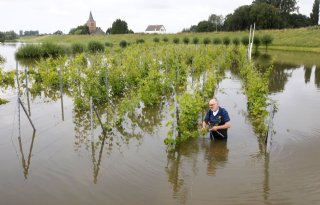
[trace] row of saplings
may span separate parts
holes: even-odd
[[[241,43],[244,45],[248,45],[249,41],[249,37],[245,36],[240,39],[241,38],[236,37],[232,39],[227,36],[223,38],[222,39],[218,37],[213,38],[212,40],[208,37],[204,38],[200,43],[200,39],[197,37],[193,37],[191,40],[189,37],[185,37],[181,40],[184,44],[188,44],[192,43],[193,44],[197,44],[202,43],[206,45],[211,44],[220,45],[218,44],[230,45],[231,43],[235,45],[239,45]],[[263,35],[262,37],[256,36],[254,36],[253,44],[259,47],[261,43],[267,46],[271,44],[273,40],[273,38],[269,35]],[[179,44],[180,42],[180,38],[176,37],[172,39],[172,43]],[[154,37],[152,42],[158,43],[161,41],[159,37]],[[164,42],[169,42],[169,38],[165,37],[161,40]],[[138,43],[144,43],[144,39],[139,39],[135,42]]]
[[[93,53],[100,52],[104,52],[106,47],[112,47],[114,44],[107,42],[103,44],[103,43],[96,41],[90,41],[87,45],[80,43],[74,43],[70,46],[66,46],[55,44],[50,43],[38,44],[31,44],[20,47],[16,53],[16,59],[36,59],[52,57],[55,58],[61,56],[72,54],[87,52]],[[207,37],[200,42],[200,38],[196,37],[191,39],[185,36],[182,40],[183,44],[197,44],[202,43],[206,45],[211,44],[211,43],[217,45],[221,44],[228,45],[232,44],[237,46],[241,43],[244,45],[248,45],[250,39],[246,36],[240,39],[236,37],[231,40],[229,37],[211,39]],[[260,45],[263,44],[265,45],[267,50],[268,45],[272,43],[273,39],[270,35],[265,35],[260,38],[259,36],[255,36],[253,42],[257,50]],[[120,41],[119,46],[123,48],[127,47],[129,44],[126,40]],[[171,40],[175,44],[179,44],[180,40],[177,36]],[[154,43],[160,43],[160,38],[156,37],[152,39]],[[145,39],[137,39],[136,42],[138,44],[145,43]],[[165,37],[161,40],[166,43],[169,42],[169,38]]]

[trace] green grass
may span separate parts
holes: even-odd
[[[118,46],[120,41],[124,40],[131,44],[142,39],[147,43],[157,44],[152,40],[157,36],[159,39],[161,44],[165,43],[163,40],[165,37],[169,40],[167,43],[173,43],[174,38],[179,38],[182,45],[183,41],[183,38],[188,37],[192,44],[192,39],[196,37],[199,38],[199,43],[202,43],[204,38],[209,38],[213,43],[213,39],[229,37],[231,41],[235,38],[241,39],[245,36],[249,35],[249,31],[243,31],[239,32],[222,32],[200,33],[189,33],[167,34],[135,34],[101,35],[63,35],[61,36],[51,35],[35,37],[22,37],[18,40],[24,42],[37,43],[41,42],[56,43],[58,42],[63,44],[82,43],[86,44],[92,40],[100,42],[104,44],[107,42]],[[266,34],[271,35],[273,39],[272,45],[270,45],[270,49],[275,50],[295,51],[312,52],[320,53],[320,28],[301,28],[299,29],[268,30],[260,30],[255,32],[256,35],[261,37]]]

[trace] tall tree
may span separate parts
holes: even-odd
[[[319,19],[319,12],[320,0],[315,0],[313,6],[312,13],[310,15],[311,24],[314,25],[318,25]]]
[[[279,28],[281,23],[281,19],[280,17],[279,10],[273,6],[269,4],[264,3],[260,3],[258,4],[253,4],[250,11],[250,18],[251,22],[255,22],[257,30],[258,29],[272,29]]]
[[[214,27],[212,23],[207,21],[202,21],[198,23],[197,28],[197,32],[210,32],[214,31]]]
[[[113,22],[111,29],[111,34],[122,34],[129,33],[129,31],[128,26],[126,22],[120,19],[117,19],[117,20]]]
[[[223,22],[224,20],[222,15],[211,14],[208,18],[208,22],[210,22],[212,24],[216,31],[222,27],[223,26]]]
[[[289,14],[295,11],[298,11],[297,2],[297,0],[256,0],[252,2],[255,3],[265,3],[270,4],[279,9],[279,11],[283,14]]]
[[[230,14],[226,16],[224,24],[225,29],[230,31],[243,30],[248,29],[253,22],[250,21],[250,16],[249,18],[250,11],[252,6],[250,5],[243,5],[245,6],[241,6],[236,9],[233,14]]]

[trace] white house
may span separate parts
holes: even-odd
[[[160,33],[165,33],[166,31],[165,27],[162,25],[148,25],[147,29],[146,27],[145,33],[158,33],[162,34]]]

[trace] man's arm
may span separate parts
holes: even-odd
[[[202,123],[202,128],[205,129],[207,125],[206,121],[204,120]]]
[[[229,120],[228,122],[227,122],[223,125],[214,126],[209,130],[213,131],[216,131],[222,129],[227,129],[231,127],[231,124]]]

